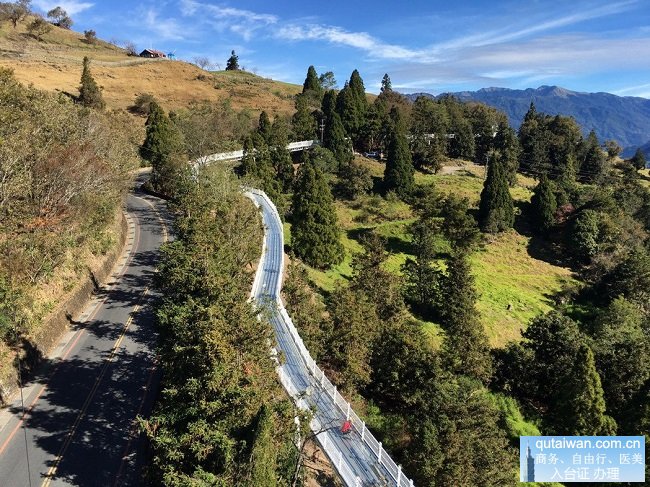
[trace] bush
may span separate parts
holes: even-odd
[[[85,42],[89,44],[96,44],[97,40],[96,32],[95,31],[91,29],[92,30],[85,30],[84,33]]]
[[[142,93],[136,97],[133,105],[129,108],[129,112],[143,116],[148,116],[150,112],[151,104],[156,102],[154,96],[148,93]]]

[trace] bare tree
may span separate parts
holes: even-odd
[[[48,12],[47,16],[52,22],[55,25],[69,30],[73,26],[73,21],[62,7],[58,6]]]
[[[0,3],[0,21],[9,20],[15,29],[17,27],[17,23],[26,18],[31,12],[31,0],[20,0],[14,3]]]
[[[131,41],[127,41],[123,43],[123,47],[126,52],[128,56],[138,56],[136,44]]]
[[[193,58],[193,63],[196,65],[200,68],[205,70],[209,70],[213,67],[212,63],[208,57],[204,56],[198,56]]]

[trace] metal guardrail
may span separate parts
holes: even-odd
[[[228,152],[218,153],[198,158],[194,164],[203,165],[214,162],[218,162],[239,160],[243,158],[244,154],[244,150],[237,150]],[[301,141],[289,143],[285,148],[291,152],[294,152],[308,149],[320,145],[319,140],[307,140],[305,141]]]
[[[358,433],[361,439],[374,454],[378,463],[385,468],[395,485],[399,487],[413,487],[413,482],[402,473],[401,466],[397,465],[383,448],[382,444],[377,440],[367,428],[366,424],[353,410],[349,402],[343,397],[311,356],[287,312],[280,297],[282,280],[278,279],[276,287],[271,297],[275,299],[278,312],[301,356],[309,372],[323,391],[330,397],[346,419],[351,421],[352,426]],[[323,431],[317,437],[323,448],[346,484],[352,486],[361,485],[360,480],[343,460],[342,454],[329,439],[328,431]],[[271,209],[273,217],[282,229],[282,224],[276,207],[263,191],[247,188],[247,192],[260,196]],[[299,396],[301,391],[294,390],[294,386],[285,374],[281,366],[277,368],[282,384],[292,397]],[[256,295],[260,284],[260,279],[256,276],[251,296]],[[319,431],[321,426],[315,417],[310,426],[314,432]],[[280,266],[280,274],[284,266],[284,254],[282,254]],[[280,231],[280,242],[283,247],[283,235]],[[258,275],[263,268],[261,264],[258,268]],[[306,402],[303,407],[307,408]]]

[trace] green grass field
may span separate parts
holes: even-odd
[[[573,280],[569,269],[559,267],[535,258],[528,253],[529,238],[512,230],[503,234],[487,237],[484,245],[470,257],[479,295],[477,306],[492,346],[499,347],[505,345],[508,341],[520,339],[520,330],[524,329],[532,318],[551,309],[553,296],[567,283]],[[330,292],[338,282],[344,284],[352,274],[351,262],[354,254],[363,250],[358,241],[361,234],[370,229],[385,237],[390,255],[385,265],[387,270],[400,275],[402,265],[410,254],[410,239],[408,235],[408,227],[415,219],[410,207],[401,201],[391,198],[386,199],[375,196],[367,196],[355,202],[337,201],[336,206],[339,223],[342,229],[342,240],[346,253],[344,261],[326,272],[309,268],[309,276],[315,286],[323,292]],[[477,206],[483,185],[482,168],[475,166],[464,168],[452,174],[438,175],[417,174],[416,179],[419,184],[433,183],[441,193],[452,193],[468,197],[473,206]],[[518,185],[510,190],[514,200],[520,202],[530,201],[534,180],[519,176]],[[423,327],[433,346],[438,346],[444,333],[438,324],[422,322]],[[363,158],[362,162],[375,177],[383,174],[383,164]],[[441,238],[439,251],[443,253],[448,250],[448,243]],[[290,226],[285,223],[285,240],[290,243]]]

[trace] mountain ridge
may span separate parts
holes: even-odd
[[[514,128],[518,128],[531,103],[534,102],[538,111],[554,116],[559,114],[574,117],[582,128],[585,135],[593,128],[601,141],[614,140],[624,148],[626,155],[632,154],[637,148],[643,146],[645,151],[650,151],[650,99],[630,96],[619,96],[605,92],[594,93],[573,91],[556,85],[543,85],[537,88],[516,89],[489,87],[473,91],[450,92],[434,95],[427,93],[417,93],[406,95],[409,99],[414,100],[419,96],[427,96],[435,99],[447,95],[452,95],[464,102],[481,102],[503,111]]]

